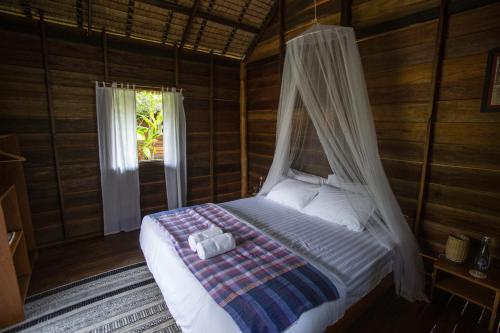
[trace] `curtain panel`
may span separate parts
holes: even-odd
[[[136,132],[136,113],[135,90],[118,86],[114,83],[111,87],[101,87],[96,82],[96,103],[100,167],[104,224],[104,236],[122,231],[131,231],[140,227],[140,196]]]
[[[183,96],[181,91],[176,91],[175,88],[170,91],[163,91],[162,99],[163,103],[164,123],[163,127],[164,163],[164,167],[168,208],[169,210],[179,208],[186,205],[186,186],[187,182],[186,161],[186,125],[183,101]]]

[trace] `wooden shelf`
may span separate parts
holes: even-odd
[[[23,163],[27,160],[21,155],[16,135],[0,135],[0,261],[0,328],[11,325],[24,319],[24,301],[28,292],[33,264],[33,260],[36,256],[36,244],[34,236],[28,194],[24,174]],[[16,232],[11,242],[8,241],[8,232]]]
[[[439,259],[435,264],[435,268],[439,270],[461,278],[470,281],[471,283],[480,285],[484,287],[495,291],[500,290],[500,274],[499,267],[492,265],[488,271],[486,279],[479,279],[474,277],[469,274],[469,270],[473,264],[468,263],[462,264],[457,264],[449,262],[443,259]]]
[[[493,307],[495,296],[495,292],[489,290],[481,286],[459,277],[453,276],[448,276],[443,278],[439,281],[435,282],[434,287],[456,295],[482,307],[485,307],[491,311]]]
[[[7,163],[20,162],[24,162],[27,160],[23,157],[15,154],[13,154],[0,150],[0,163]]]
[[[0,193],[0,300],[0,328],[4,327],[20,321],[24,318],[24,310],[23,305],[28,291],[31,274],[31,267],[26,240],[26,234],[23,228],[22,215],[19,206],[17,193],[15,185],[11,185]],[[14,237],[9,244],[8,235],[9,231],[15,232]]]
[[[10,250],[12,255],[14,255],[16,251],[21,239],[22,239],[23,234],[22,230],[16,230],[15,233],[13,241],[9,244]]]
[[[491,311],[490,319],[488,329],[491,333],[494,329],[496,324],[496,319],[500,302],[500,278],[499,267],[492,265],[487,273],[487,277],[484,279],[473,278],[468,272],[472,264],[458,264],[452,263],[443,259],[439,259],[434,263],[433,276],[433,283],[431,291],[431,297],[432,299],[433,290],[437,288],[449,293],[457,296]]]

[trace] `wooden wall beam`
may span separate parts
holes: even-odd
[[[26,17],[31,19],[33,16],[32,14],[32,10],[31,5],[29,0],[22,0],[21,3],[22,9],[23,7],[23,12]]]
[[[88,18],[88,30],[87,32],[90,36],[92,29],[92,0],[88,0],[88,14],[87,12]]]
[[[104,27],[102,30],[102,42],[103,58],[104,76],[104,80],[105,82],[109,82],[108,80],[109,78],[108,63],[108,54],[107,39],[107,35],[106,30]]]
[[[244,61],[245,62],[249,59],[254,50],[263,36],[273,18],[275,17],[278,11],[279,5],[279,1],[281,0],[275,0],[271,8],[262,25],[258,34],[256,34],[254,38],[250,44],[245,54]]]
[[[417,203],[416,217],[414,227],[414,233],[418,237],[420,230],[420,226],[424,210],[424,205],[426,194],[428,179],[428,171],[431,158],[431,148],[433,139],[435,119],[436,119],[437,106],[439,99],[439,91],[444,53],[444,47],[446,39],[448,22],[448,0],[441,0],[440,5],[436,42],[434,51],[432,72],[431,93],[429,103],[429,108],[424,145],[424,152]]]
[[[189,33],[195,16],[198,10],[199,0],[195,0],[192,7],[188,20],[184,28],[184,29],[181,41],[179,47],[181,49],[183,48],[186,41]]]
[[[178,87],[179,85],[179,48],[176,43],[176,45],[174,45],[174,83],[175,87]]]
[[[425,22],[436,19],[439,19],[440,7],[435,7],[405,16],[397,19],[376,24],[362,28],[356,29],[356,35],[358,39],[366,38],[372,36],[403,28],[415,24]],[[448,14],[455,14],[488,5],[499,1],[497,0],[479,0],[475,1],[465,0],[457,0],[449,3],[448,8]]]
[[[241,62],[240,67],[240,151],[241,173],[241,196],[245,198],[248,194],[248,165],[247,142],[247,76],[247,67],[245,62]]]
[[[215,90],[214,81],[214,63],[213,50],[210,54],[210,61],[209,94],[209,146],[210,180],[210,191],[211,201],[215,202],[215,165],[214,146],[215,140],[214,117],[214,88]]]
[[[351,26],[352,24],[352,0],[341,0],[341,11],[340,22],[341,26]]]
[[[197,11],[194,16],[200,18],[217,23],[228,26],[232,27],[255,34],[259,33],[260,28],[247,24],[230,19],[225,18],[220,16],[213,15],[213,14],[201,11]],[[140,2],[161,8],[173,11],[182,14],[189,16],[192,12],[192,8],[171,2],[164,1],[160,0],[140,0]]]
[[[129,0],[127,12],[126,30],[125,33],[126,37],[130,37],[133,25],[133,19],[135,8],[135,0]]]
[[[286,16],[285,9],[285,0],[278,0],[278,6],[279,34],[279,54],[280,76],[280,82],[283,72],[284,61],[286,45],[285,44],[285,14]]]
[[[77,24],[80,29],[83,29],[83,0],[76,0],[75,6],[76,14],[76,20]]]
[[[51,139],[51,147],[53,151],[53,160],[58,190],[58,200],[60,207],[60,215],[63,233],[65,239],[68,239],[67,229],[65,225],[65,204],[61,178],[59,158],[57,146],[57,136],[55,124],[55,117],[53,108],[52,89],[52,85],[50,73],[48,57],[47,40],[43,12],[41,12],[39,22],[42,57],[44,72],[44,79],[46,90],[47,107]]]

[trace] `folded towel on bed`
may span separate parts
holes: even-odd
[[[202,241],[197,244],[196,249],[198,256],[203,260],[225,253],[234,249],[236,245],[234,237],[229,233],[224,233]]]
[[[198,243],[207,239],[209,239],[215,236],[223,234],[223,230],[216,226],[213,226],[209,228],[192,234],[188,236],[188,242],[190,247],[193,252],[196,252],[196,247]]]

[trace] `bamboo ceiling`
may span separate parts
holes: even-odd
[[[104,29],[109,33],[160,43],[217,54],[229,57],[243,59],[254,47],[260,35],[274,14],[278,0],[1,0],[0,11],[36,19],[43,13],[45,21],[78,27],[85,30],[100,31]]]

